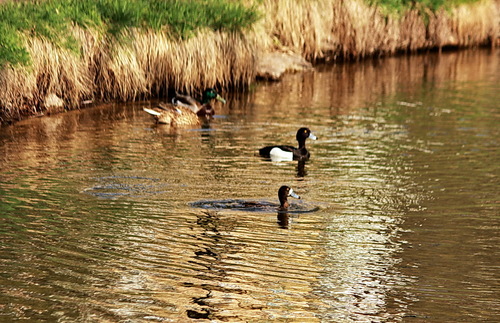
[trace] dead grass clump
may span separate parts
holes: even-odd
[[[487,0],[460,6],[451,10],[440,9],[437,13],[425,8],[416,7],[397,14],[383,13],[380,7],[368,5],[366,1],[356,0],[339,1],[329,0],[302,1],[282,0],[264,0],[260,9],[267,14],[259,26],[254,28],[261,47],[265,50],[273,49],[298,53],[309,60],[347,58],[361,58],[366,56],[390,54],[400,51],[410,51],[447,46],[474,46],[489,42],[493,44],[498,37],[499,15],[498,5],[492,0]]]
[[[392,53],[397,50],[401,34],[398,28],[398,20],[393,17],[387,17],[381,14],[377,7],[369,6],[364,1],[358,0],[341,1],[325,0],[308,1],[272,0],[265,0],[260,8],[267,13],[260,28],[255,29],[261,44],[267,49],[290,50],[300,54],[308,60],[346,58],[358,58],[381,53]]]
[[[83,99],[93,96],[93,79],[90,74],[85,61],[69,50],[58,47],[45,39],[37,38],[26,38],[27,47],[33,63],[28,67],[21,68],[8,65],[0,71],[0,107],[6,107],[1,110],[0,119],[9,119],[18,118],[24,115],[32,115],[44,112],[44,100],[50,94],[54,94],[63,99],[67,108],[73,108],[78,107]]]
[[[184,41],[169,39],[165,33],[149,31],[132,30],[127,37],[131,39],[130,43],[117,46],[116,54],[108,56],[108,61],[101,62],[105,72],[99,79],[102,86],[113,97],[125,100],[134,99],[138,96],[146,97],[162,95],[166,90],[170,88],[189,93],[209,87],[238,87],[247,85],[253,80],[256,61],[254,44],[242,34],[206,31],[202,31],[194,37]]]
[[[467,46],[476,46],[481,44],[485,44],[489,42],[493,45],[499,36],[500,18],[500,7],[497,2],[487,1],[483,1],[474,5],[462,5],[452,10],[449,20],[449,30],[452,37],[445,43],[462,47]]]

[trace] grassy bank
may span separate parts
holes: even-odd
[[[78,51],[79,42],[71,33],[72,26],[76,26],[99,31],[102,36],[115,40],[127,41],[123,37],[123,33],[132,28],[137,28],[165,33],[171,39],[187,39],[195,35],[197,31],[202,29],[219,30],[230,32],[242,30],[256,22],[258,18],[256,7],[246,7],[237,2],[210,0],[185,1],[167,0],[131,0],[127,1],[113,0],[44,0],[40,1],[29,1],[7,2],[0,8],[0,44],[0,66],[7,63],[27,65],[30,57],[21,38],[30,37],[44,38],[57,46]]]
[[[130,1],[108,0],[45,0],[35,2],[6,2],[0,5],[0,121],[9,121],[23,116],[44,113],[51,109],[48,104],[47,95],[55,95],[63,100],[65,109],[78,108],[83,101],[132,100],[166,95],[169,89],[191,92],[214,86],[225,88],[246,86],[254,80],[256,62],[262,53],[279,50],[297,53],[310,61],[319,60],[356,59],[368,56],[447,46],[465,47],[494,43],[497,39],[499,10],[495,0],[455,0],[451,1],[435,0],[412,1],[404,0],[318,0],[310,1],[280,0],[186,0],[136,0]]]

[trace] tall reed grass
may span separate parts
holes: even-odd
[[[496,42],[498,38],[499,18],[499,4],[494,0],[483,0],[451,7],[439,7],[433,11],[424,7],[407,7],[402,10],[388,10],[387,6],[371,5],[361,0],[243,0],[239,1],[193,0],[136,0],[128,2],[111,0],[45,0],[51,7],[39,11],[27,11],[40,18],[45,14],[59,20],[52,29],[35,26],[13,34],[9,28],[20,28],[11,16],[10,23],[0,20],[0,29],[9,32],[1,36],[0,57],[4,63],[0,71],[0,122],[48,111],[44,99],[49,94],[55,94],[64,100],[66,109],[78,108],[82,101],[132,100],[166,96],[171,89],[192,93],[207,87],[229,88],[246,86],[254,80],[257,60],[263,53],[271,51],[284,51],[296,53],[311,61],[322,60],[355,59],[376,55],[389,55],[398,52],[452,46],[476,46]],[[71,1],[72,7],[60,7],[61,1]],[[203,14],[193,12],[204,5]],[[19,20],[27,13],[17,13]],[[63,39],[56,38],[62,33],[67,36]],[[193,7],[178,7],[183,3]],[[8,4],[14,8],[22,4]]]
[[[368,56],[393,54],[397,52],[452,46],[460,47],[493,44],[498,37],[500,11],[498,2],[485,0],[466,4],[471,0],[453,0],[456,6],[450,7],[443,2],[440,7],[439,1],[430,1],[437,10],[433,11],[428,7],[418,6],[408,6],[390,7],[387,3],[413,3],[419,1],[396,1],[376,0],[377,4],[384,2],[385,6],[367,5],[367,1],[357,0],[340,1],[328,0],[304,1],[276,0],[263,0],[266,11],[259,37],[266,50],[277,49],[286,49],[299,53],[309,60],[324,59],[356,59]]]

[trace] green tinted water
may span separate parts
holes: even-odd
[[[215,107],[218,115],[207,128],[172,129],[155,125],[141,109],[154,103],[114,104],[21,122],[0,130],[0,320],[133,322],[166,321],[184,322],[193,319],[241,321],[405,321],[409,322],[498,321],[499,317],[499,149],[500,94],[497,52],[467,51],[456,53],[395,58],[352,64],[319,67],[313,72],[289,75],[280,83],[260,83],[247,94],[223,93],[229,104]],[[288,184],[303,198],[293,204],[316,212],[283,214],[275,211],[208,210],[193,207],[193,203],[210,200],[238,199],[276,203],[279,186]],[[313,157],[302,166],[295,162],[274,163],[255,156],[257,149],[272,143],[293,144],[296,130],[308,125],[319,140],[306,142]]]

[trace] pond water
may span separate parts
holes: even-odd
[[[378,322],[441,322],[500,321],[499,187],[500,83],[498,51],[472,50],[451,53],[419,55],[318,67],[314,71],[288,75],[279,83],[258,83],[246,93],[222,93],[228,104],[216,106],[217,115],[208,126],[178,129],[155,125],[142,108],[156,102],[105,105],[21,122],[0,129],[0,320],[124,322],[211,320],[215,321]],[[296,144],[295,133],[301,126],[308,126],[319,140],[306,142],[312,158],[306,162],[274,162],[255,156],[259,148],[271,144]],[[270,205],[278,203],[277,190],[282,185],[290,186],[302,199],[289,199],[295,209],[307,212],[280,212],[273,207],[262,210],[218,207],[209,201],[255,201]]]

